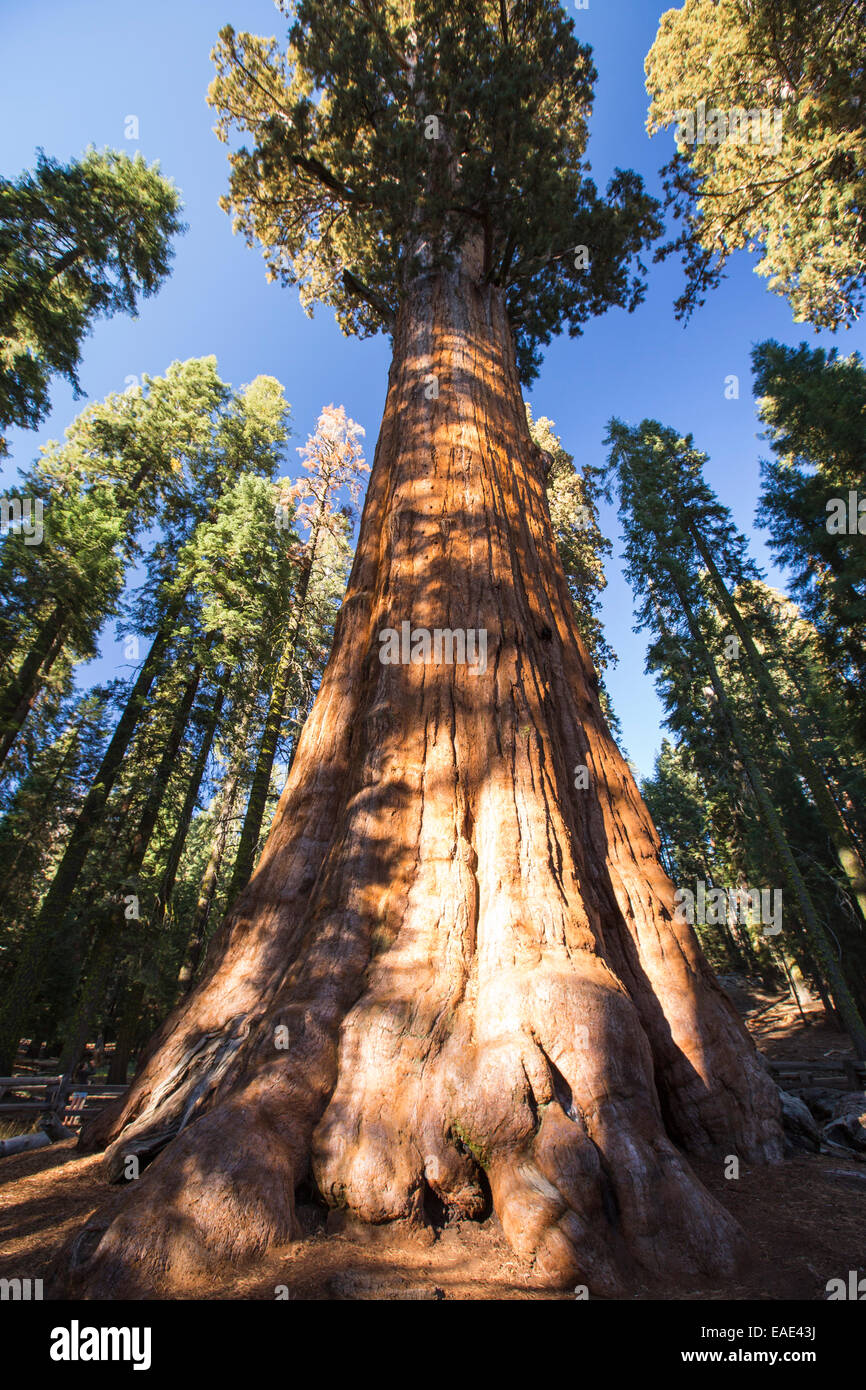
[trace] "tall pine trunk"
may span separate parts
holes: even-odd
[[[209,950],[203,977],[150,1043],[125,1102],[95,1120],[88,1142],[108,1145],[108,1173],[120,1174],[125,1153],[157,1154],[108,1227],[88,1226],[73,1249],[71,1285],[98,1297],[165,1286],[216,1261],[241,1258],[295,1235],[294,1188],[311,1176],[328,1202],[374,1221],[422,1217],[428,1195],[457,1215],[480,1216],[491,1197],[510,1243],[553,1284],[584,1282],[603,1295],[622,1294],[640,1278],[689,1279],[733,1270],[745,1242],[734,1222],[698,1183],[682,1152],[772,1161],[781,1155],[777,1092],[687,926],[673,921],[674,889],[660,865],[658,837],[600,710],[598,684],[578,633],[546,505],[542,457],[529,437],[502,293],[466,269],[421,277],[407,293],[397,321],[387,401],[354,563],[330,658],[257,870]],[[413,628],[485,630],[487,664],[381,664],[379,634],[408,620]],[[575,788],[576,765],[589,768],[589,788]]]
[[[221,684],[211,705],[188,781],[183,805],[180,811],[162,873],[153,910],[150,917],[148,935],[155,942],[161,931],[169,908],[179,869],[217,729],[226,699],[230,673],[226,672],[221,679]]]
[[[247,884],[253,867],[269,793],[272,773],[284,717],[291,676],[306,609],[307,594],[314,564],[323,507],[320,503],[319,514],[313,524],[296,591],[292,599],[293,621],[283,643],[275,674],[236,857],[229,886],[229,901],[233,900]]]
[[[39,990],[45,966],[64,927],[71,900],[125,756],[143,714],[148,697],[161,668],[183,600],[182,596],[172,601],[163,617],[95,776],[77,816],[61,860],[39,910],[24,939],[20,955],[0,1009],[0,1074],[11,1074],[22,1028]]]
[[[116,909],[99,915],[90,934],[90,947],[82,978],[80,992],[66,1029],[66,1039],[60,1061],[62,1073],[72,1071],[82,1054],[91,1025],[105,995],[111,971],[123,938],[123,915]],[[180,751],[186,727],[201,680],[202,666],[199,661],[194,667],[183,688],[182,696],[176,707],[147,798],[141,811],[132,841],[124,861],[121,882],[126,888],[137,880],[155,829],[171,775]]]
[[[215,897],[231,824],[239,794],[246,749],[246,740],[253,709],[251,700],[235,737],[235,747],[220,793],[210,853],[201,881],[195,908],[177,981],[179,993],[186,994],[191,987],[201,961],[210,915]]]
[[[0,700],[0,766],[5,762],[63,646],[66,634],[66,616],[59,604],[41,625],[32,645],[19,670],[11,679]]]

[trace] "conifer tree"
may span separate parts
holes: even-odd
[[[151,548],[136,632],[150,643],[88,792],[80,808],[51,883],[23,939],[15,969],[0,1011],[0,1066],[11,1067],[23,1023],[38,994],[45,965],[65,931],[80,878],[100,830],[130,747],[151,707],[174,676],[172,663],[178,647],[196,639],[196,555],[186,546],[197,525],[209,518],[220,494],[244,468],[271,475],[281,457],[288,429],[288,409],[278,382],[264,376],[234,394],[217,377],[215,358],[179,366],[172,379],[155,387],[153,411],[144,413],[141,433],[121,431],[124,463],[133,476],[133,495],[171,448],[168,472],[175,477],[171,498],[161,515],[164,531]],[[142,812],[144,826],[134,858],[146,849],[158,805]],[[99,951],[107,969],[113,955],[112,930],[105,924]],[[55,601],[58,609],[66,611],[62,590]],[[104,435],[111,435],[115,422],[112,418]],[[139,865],[130,865],[127,872],[135,874]]]
[[[613,548],[600,529],[597,504],[600,488],[599,473],[589,464],[578,473],[573,459],[555,433],[553,422],[545,416],[533,421],[531,410],[527,405],[527,418],[532,439],[545,456],[547,502],[558,551],[574,606],[579,631],[586,645],[598,681],[601,704],[613,733],[619,738],[621,729],[604,682],[604,670],[618,660],[605,638],[599,611],[601,598],[607,583],[604,572],[605,559]]]
[[[728,653],[745,648],[743,667],[748,669],[753,691],[765,698],[773,718],[781,724],[791,752],[835,848],[854,897],[858,891],[860,867],[858,848],[795,721],[786,710],[782,717],[779,693],[739,609],[724,581],[743,586],[758,576],[742,538],[702,477],[705,456],[695,449],[691,436],[680,438],[675,431],[648,419],[634,428],[612,420],[608,434],[611,470],[615,472],[626,529],[627,573],[637,592],[647,595],[639,607],[639,617],[669,639],[679,621],[691,648],[691,660],[708,679],[714,701],[740,757],[785,878],[858,1055],[866,1055],[866,1025],[853,992],[857,984],[840,967],[791,849],[762,771],[720,673]],[[702,629],[709,594],[727,631]],[[718,640],[715,649],[710,645],[711,634]]]
[[[837,350],[811,349],[804,343],[793,349],[769,340],[753,349],[754,390],[774,457],[762,463],[763,488],[756,520],[770,531],[770,546],[777,560],[791,570],[794,593],[823,636],[825,659],[841,685],[862,746],[866,746],[866,720],[861,693],[866,683],[866,549],[862,538],[866,531],[866,370],[858,353],[839,358]]]
[[[590,54],[554,0],[372,0],[335,11],[325,0],[298,0],[285,53],[275,41],[223,30],[211,96],[225,137],[239,127],[228,202],[244,235],[261,242],[272,276],[333,307],[346,332],[390,331],[394,347],[386,404],[350,578],[328,662],[260,860],[209,951],[199,982],[150,1043],[124,1103],[99,1118],[87,1142],[106,1144],[110,1172],[130,1148],[151,1161],[107,1232],[84,1231],[74,1282],[89,1293],[166,1287],[190,1259],[243,1258],[295,1233],[294,1189],[312,1179],[327,1202],[373,1222],[423,1215],[426,1199],[463,1218],[481,1215],[490,1195],[509,1241],[552,1283],[582,1283],[614,1296],[644,1273],[671,1280],[734,1267],[743,1237],[694,1176],[681,1150],[768,1160],[780,1154],[777,1096],[734,1011],[714,980],[690,928],[673,920],[673,889],[658,860],[658,842],[630,772],[612,741],[551,528],[540,452],[530,438],[520,384],[536,371],[544,343],[612,305],[633,307],[643,292],[637,255],[658,230],[656,208],[633,173],[618,171],[601,197],[587,174],[584,152],[594,76]],[[382,661],[405,623],[419,660]],[[437,630],[442,661],[423,660]]]
[[[141,1013],[164,995],[161,980],[172,949],[164,937],[187,840],[216,735],[237,751],[230,780],[235,791],[251,756],[247,741],[253,713],[264,697],[272,704],[268,663],[275,643],[282,645],[287,623],[298,626],[293,650],[304,679],[292,669],[291,698],[301,700],[325,658],[327,609],[339,595],[345,578],[345,562],[334,565],[330,552],[343,544],[344,515],[329,518],[328,508],[314,507],[313,524],[320,527],[319,559],[307,583],[304,603],[295,604],[298,579],[304,575],[303,551],[295,528],[299,497],[309,488],[245,471],[220,495],[177,558],[189,588],[153,690],[94,833],[88,868],[79,876],[70,906],[65,937],[86,947],[69,977],[77,996],[61,1033],[65,1040],[61,1064],[67,1071],[74,1066],[88,1030],[99,1022],[106,1035],[118,1034],[111,1075],[122,1082]],[[332,428],[319,434],[312,495],[324,476],[323,500],[341,477],[357,471],[352,426],[341,410],[326,413]],[[205,870],[205,886],[188,927],[181,916],[176,925],[181,949],[192,972],[200,955],[229,825],[224,818],[218,832],[218,850]],[[127,617],[126,628],[146,628],[147,616]],[[156,547],[154,563],[166,565],[164,546]],[[328,459],[329,447],[340,443],[340,454]]]
[[[22,937],[57,866],[68,831],[98,765],[113,714],[111,689],[101,687],[63,700],[57,710],[40,726],[32,754],[18,776],[4,789],[0,827],[0,980],[7,981]],[[54,1008],[58,998],[51,981],[47,991]]]
[[[290,490],[296,513],[310,533],[298,562],[296,581],[286,616],[288,620],[273,671],[271,694],[228,894],[230,902],[246,884],[250,876],[258,844],[292,674],[299,655],[298,647],[307,617],[307,599],[321,544],[323,549],[328,536],[340,536],[344,533],[347,508],[339,509],[336,502],[337,492],[345,486],[354,505],[359,501],[361,477],[368,472],[359,440],[364,430],[346,416],[344,407],[328,406],[320,415],[316,430],[299,451],[308,477]],[[276,505],[284,511],[288,502],[284,499]]]
[[[653,777],[642,779],[641,790],[660,836],[665,865],[673,881],[684,886],[701,880],[710,888],[721,887],[733,881],[727,871],[730,857],[720,843],[717,828],[709,806],[712,789],[703,782],[684,743],[673,744],[665,737],[656,760]],[[748,971],[757,964],[747,925],[741,925],[727,912],[712,923],[695,923],[696,932],[714,967]],[[716,759],[721,765],[720,748],[716,745]]]
[[[15,658],[0,684],[0,757],[8,754],[61,652],[73,661],[93,655],[100,627],[116,610],[126,566],[140,556],[139,537],[159,515],[173,538],[183,536],[191,524],[189,499],[212,485],[213,424],[229,410],[230,393],[217,375],[215,357],[172,364],[163,378],[144,377],[143,384],[85,409],[66,432],[64,445],[52,442],[42,450],[38,465],[25,475],[24,490],[45,501],[45,536],[40,546],[28,546],[25,535],[10,537],[0,554],[0,584],[10,597],[9,620],[16,624]]]
[[[24,533],[10,533],[0,551],[0,592],[3,602],[4,670],[0,678],[0,764],[5,764],[42,690],[52,680],[56,688],[68,687],[71,664],[95,655],[96,633],[122,592],[124,568],[119,546],[123,521],[109,489],[82,491],[72,482],[68,491],[59,489],[44,508],[45,480],[34,470],[20,491],[43,507],[42,537],[39,546],[30,546]]]
[[[675,125],[676,153],[663,171],[668,205],[684,230],[656,256],[682,251],[687,275],[687,286],[676,304],[679,315],[687,315],[721,279],[726,262],[738,248],[763,250],[755,272],[767,278],[769,289],[788,298],[796,320],[834,329],[856,320],[862,307],[866,275],[866,237],[862,214],[866,175],[866,135],[862,56],[866,31],[862,3],[827,0],[818,7],[800,0],[686,0],[680,8],[665,10],[646,62],[650,133]]]
[[[52,375],[62,374],[80,394],[77,372],[83,341],[96,317],[136,311],[140,299],[156,292],[171,270],[172,238],[184,229],[179,219],[180,198],[175,186],[139,155],[89,149],[82,158],[63,165],[39,152],[35,171],[25,171],[17,180],[0,179],[0,429],[11,424],[33,429],[49,410],[49,386]],[[0,455],[6,443],[0,436]]]

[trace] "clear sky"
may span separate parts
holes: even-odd
[[[205,95],[213,71],[209,53],[221,25],[284,38],[285,23],[271,0],[5,0],[0,9],[0,172],[9,177],[34,164],[37,146],[65,162],[91,144],[142,152],[182,189],[189,232],[177,242],[173,275],[156,297],[144,302],[138,321],[122,316],[98,323],[85,345],[80,381],[91,401],[125,388],[129,375],[162,374],[171,361],[215,353],[221,377],[237,387],[263,372],[281,379],[292,407],[299,444],[313,428],[322,405],[340,402],[367,430],[368,458],[372,456],[387,384],[388,344],[384,337],[363,342],[342,336],[327,308],[306,319],[293,292],[267,283],[260,251],[246,247],[216,203],[227,184],[226,148],[217,141]],[[749,354],[752,344],[770,336],[787,343],[838,341],[842,351],[866,351],[863,325],[836,337],[794,323],[787,302],[769,293],[752,268],[757,258],[742,253],[733,261],[728,278],[686,328],[674,320],[672,304],[683,283],[677,262],[652,267],[646,302],[631,316],[618,309],[589,325],[582,338],[553,343],[529,398],[535,415],[550,415],[577,464],[602,461],[605,424],[613,414],[635,423],[647,415],[693,435],[710,456],[708,479],[752,541],[753,555],[766,566],[769,560],[756,514],[761,444],[750,387]],[[658,169],[671,156],[672,134],[647,138],[643,63],[666,5],[658,0],[590,0],[588,9],[568,8],[580,36],[592,44],[599,76],[589,152],[597,182],[603,186],[615,166],[634,168],[658,192]],[[615,543],[603,613],[608,639],[621,658],[607,682],[622,722],[625,746],[642,774],[650,772],[661,737],[661,708],[644,667],[646,638],[632,633],[632,596],[621,575],[617,513],[604,507],[601,521]],[[85,401],[75,402],[68,386],[58,380],[53,389],[53,413],[38,432],[11,431],[11,454],[0,476],[6,489],[48,438],[58,438]],[[88,675],[101,680],[128,670],[110,630]],[[740,399],[725,399],[725,378],[739,375]],[[139,141],[123,138],[129,115],[139,117]]]

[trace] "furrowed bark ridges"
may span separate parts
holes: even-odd
[[[777,1094],[728,1001],[710,975],[690,928],[673,920],[673,887],[659,866],[657,839],[629,771],[609,736],[555,550],[537,452],[529,438],[501,296],[454,272],[420,281],[398,320],[389,392],[353,568],[330,659],[259,866],[209,953],[203,978],[154,1039],[124,1105],[96,1121],[89,1143],[107,1143],[115,1170],[125,1146],[177,1128],[197,1088],[199,1109],[124,1198],[121,1214],[74,1270],[77,1285],[90,1293],[171,1283],[193,1264],[252,1253],[293,1233],[292,1191],[311,1172],[326,1199],[373,1221],[420,1216],[428,1187],[453,1213],[480,1214],[488,1185],[508,1238],[553,1284],[581,1278],[599,1292],[617,1295],[641,1278],[681,1279],[731,1269],[742,1252],[742,1235],[696,1180],[673,1142],[698,1153],[767,1161],[781,1156]],[[486,628],[490,636],[487,671],[470,676],[465,666],[382,666],[377,634],[406,618],[416,627]],[[249,1030],[211,1091],[191,1052],[207,1034],[237,1035],[238,1019]],[[573,767],[589,766],[592,791],[573,790]],[[439,399],[426,400],[422,381],[431,370],[439,375]],[[288,1050],[274,1047],[279,1024],[288,1029]]]

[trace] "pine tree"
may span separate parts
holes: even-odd
[[[61,373],[81,395],[77,373],[83,340],[96,317],[136,311],[140,298],[154,294],[170,272],[171,239],[184,229],[179,220],[180,198],[175,186],[139,155],[89,149],[82,158],[63,166],[40,151],[35,171],[26,171],[16,180],[0,179],[0,429],[11,424],[34,429],[48,412],[50,377]],[[0,436],[0,456],[6,443]]]
[[[18,779],[4,790],[0,825],[0,980],[6,982],[23,933],[56,869],[68,831],[98,765],[113,713],[110,689],[101,687],[63,700],[48,720],[40,725],[32,754]]]
[[[665,867],[675,883],[686,885],[702,881],[711,888],[723,886],[733,881],[728,871],[731,856],[728,846],[720,843],[717,827],[710,808],[713,789],[702,780],[685,743],[673,744],[665,737],[656,760],[653,777],[642,779],[641,790],[660,836]],[[739,930],[727,914],[713,923],[695,923],[696,932],[711,963],[717,969],[748,970],[756,964],[754,949],[746,927]],[[720,748],[716,745],[716,760],[721,763]]]
[[[0,764],[5,765],[39,695],[50,682],[57,689],[68,688],[72,664],[95,655],[96,635],[107,613],[115,606],[123,587],[124,566],[120,548],[123,518],[109,489],[82,490],[72,481],[67,489],[57,490],[44,510],[43,535],[39,546],[28,546],[25,535],[10,533],[0,552],[0,593],[3,603],[5,669],[0,678]],[[21,491],[42,501],[44,479],[32,473]]]
[[[273,673],[270,700],[228,894],[230,902],[246,884],[250,876],[259,839],[293,668],[299,656],[298,645],[305,624],[307,599],[319,552],[327,535],[340,534],[345,515],[336,509],[337,491],[345,486],[355,505],[359,500],[361,476],[368,472],[358,438],[364,430],[346,416],[345,408],[329,406],[320,415],[316,430],[300,451],[309,478],[292,490],[297,514],[308,528],[310,534],[298,563],[297,577],[288,616],[287,631],[282,639]]]
[[[321,532],[318,561],[309,578],[304,605],[296,604],[296,581],[304,574],[303,551],[295,527],[300,486],[246,472],[220,497],[215,516],[197,526],[187,549],[200,610],[194,626],[203,633],[219,633],[218,642],[208,641],[208,665],[221,668],[203,682],[191,722],[175,706],[171,692],[141,731],[128,758],[130,769],[113,816],[109,814],[99,834],[107,846],[99,856],[103,882],[89,885],[83,901],[114,893],[113,920],[105,919],[101,964],[93,941],[83,974],[82,995],[67,1043],[70,1061],[83,1036],[85,1019],[106,1008],[105,1032],[113,1032],[111,998],[118,996],[118,1045],[114,1074],[122,1081],[140,1015],[152,1002],[172,1003],[172,940],[176,940],[183,960],[179,977],[184,988],[197,967],[204,945],[236,798],[251,758],[248,737],[265,693],[271,708],[269,663],[284,640],[287,623],[298,625],[287,698],[304,702],[307,684],[316,682],[327,651],[321,603],[339,597],[345,581],[345,562],[334,567],[327,552],[341,543],[343,514]],[[232,752],[210,857],[204,867],[192,853],[203,883],[196,899],[185,898],[181,865],[210,754],[217,735]],[[167,783],[146,845],[139,829],[135,856],[118,865],[115,846],[127,843],[126,823],[135,823],[152,794],[134,790]],[[116,902],[117,883],[124,881],[124,892],[136,894],[140,917],[124,929]],[[169,671],[190,670],[192,650],[175,649]],[[152,772],[154,758],[177,760],[170,779]],[[186,727],[185,753],[162,732],[170,724],[175,729]],[[292,719],[285,710],[274,749],[290,734]],[[147,963],[161,961],[156,972]]]
[[[811,349],[804,343],[793,349],[769,340],[753,349],[754,390],[774,457],[762,463],[763,487],[757,519],[769,529],[771,549],[779,562],[791,569],[794,593],[823,636],[825,659],[841,684],[853,722],[859,730],[861,746],[866,746],[866,721],[861,694],[866,680],[866,548],[861,541],[866,525],[866,371],[858,354],[840,358],[836,350]]]
[[[0,685],[0,756],[8,755],[61,652],[73,661],[93,655],[100,627],[115,612],[126,567],[140,557],[139,536],[158,516],[171,518],[171,538],[182,537],[190,526],[189,499],[214,482],[208,461],[213,449],[214,421],[230,411],[230,394],[217,375],[215,357],[172,364],[163,378],[144,377],[143,385],[87,408],[68,428],[63,446],[53,442],[44,448],[38,466],[25,475],[25,490],[46,499],[44,541],[29,547],[25,536],[10,536],[0,558],[0,585],[9,597],[9,621],[15,625],[14,657]]]
[[[174,681],[173,662],[179,644],[186,660],[196,639],[196,556],[187,544],[197,525],[209,518],[220,494],[244,467],[271,475],[281,457],[288,429],[288,409],[278,382],[265,376],[234,394],[217,377],[215,358],[179,366],[172,379],[155,390],[153,410],[145,415],[141,435],[123,433],[124,457],[138,480],[171,448],[169,472],[175,477],[171,498],[161,515],[164,530],[151,549],[148,564],[149,575],[141,596],[137,630],[150,644],[67,841],[54,877],[22,942],[19,957],[0,1011],[0,1067],[11,1068],[23,1023],[38,996],[45,964],[62,940],[70,913],[75,920],[74,897],[133,741],[167,681]],[[106,924],[101,933],[99,976],[111,963],[114,934]],[[134,858],[146,850],[158,805],[142,812],[142,829]],[[140,865],[131,861],[119,877],[135,874]],[[56,605],[65,611],[65,598],[61,591]],[[161,744],[156,758],[163,756],[166,745]],[[182,736],[183,724],[171,738]]]
[[[720,672],[727,655],[743,646],[753,692],[765,698],[772,717],[781,724],[793,759],[809,790],[857,902],[862,869],[858,849],[797,724],[783,707],[777,688],[725,580],[741,586],[758,577],[742,538],[702,477],[705,456],[695,449],[691,435],[681,439],[675,431],[648,419],[634,428],[612,420],[608,434],[611,470],[615,472],[626,529],[627,574],[636,591],[647,595],[638,609],[641,623],[654,625],[668,641],[681,623],[691,651],[685,657],[705,673],[720,715],[741,760],[785,878],[858,1055],[866,1055],[866,1026],[844,969],[840,967],[793,854],[764,776]],[[702,626],[709,595],[727,630],[714,632],[725,644],[711,646],[713,631]]]

